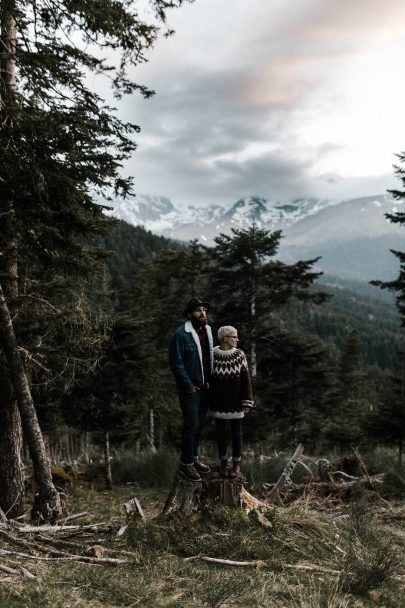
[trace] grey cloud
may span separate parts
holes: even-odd
[[[222,161],[216,161],[211,164],[191,158],[177,149],[163,150],[151,152],[143,160],[143,173],[153,159],[155,166],[155,171],[160,171],[159,167],[164,166],[164,173],[160,175],[160,181],[165,183],[164,192],[169,193],[173,198],[186,201],[192,191],[194,201],[205,201],[236,200],[241,196],[256,193],[277,198],[289,198],[308,194],[310,190],[307,174],[310,165],[308,161],[289,159],[275,153],[268,153],[244,162]]]
[[[283,131],[287,134],[288,113],[285,108],[255,107],[247,99],[237,93],[246,75],[240,70],[218,71],[209,72],[177,75],[175,80],[182,83],[181,89],[173,85],[171,90],[163,86],[164,93],[147,102],[141,107],[137,105],[139,111],[136,121],[142,125],[142,130],[146,137],[154,136],[164,145],[168,145],[173,149],[179,148],[184,152],[207,158],[213,155],[228,153],[236,153],[242,150],[251,142],[267,142],[278,141]],[[150,104],[147,109],[145,104]]]
[[[286,0],[285,14],[290,6],[289,17],[275,24],[263,18],[250,30],[244,31],[242,21],[233,35],[241,39],[241,49],[228,64],[218,64],[214,49],[207,48],[205,64],[193,62],[192,53],[179,58],[179,62],[162,72],[158,63],[152,64],[148,85],[156,89],[158,95],[147,101],[133,99],[122,108],[129,120],[141,125],[140,146],[128,168],[135,174],[137,191],[166,194],[184,200],[232,200],[244,194],[256,193],[283,198],[311,195],[327,196],[342,193],[349,186],[356,190],[370,183],[383,192],[385,178],[356,180],[345,180],[336,173],[313,178],[310,171],[317,160],[340,148],[332,142],[305,149],[297,144],[292,127],[309,97],[315,97],[318,88],[330,73],[331,61],[349,58],[363,49],[364,38],[384,34],[384,28],[395,27],[405,13],[405,5],[402,1],[364,0],[301,0],[297,3]],[[252,143],[274,145],[277,151],[267,151],[241,162],[236,159]],[[255,0],[253,4],[264,12],[262,0]]]

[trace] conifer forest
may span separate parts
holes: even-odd
[[[125,121],[90,85],[93,75],[106,80],[116,100],[135,94],[149,99],[155,92],[133,78],[134,68],[142,64],[159,37],[175,35],[167,24],[167,14],[189,3],[185,0],[122,1],[118,0],[0,0],[0,606],[146,606],[266,606],[339,607],[404,605],[405,437],[405,251],[393,251],[398,263],[398,278],[385,282],[376,274],[373,284],[340,280],[317,271],[317,259],[297,259],[292,263],[282,262],[278,254],[282,230],[269,231],[255,224],[216,235],[213,245],[168,239],[113,218],[108,212],[116,199],[136,193],[136,183],[121,169],[136,150],[140,126]],[[236,326],[252,379],[255,406],[243,422],[243,484],[236,506],[201,498],[197,512],[165,515],[164,506],[178,466],[182,420],[176,387],[168,360],[169,340],[183,319],[185,304],[193,295],[209,302],[208,319],[215,339],[219,326]],[[202,455],[214,470],[217,459],[213,420],[208,418],[202,436]],[[399,155],[396,173],[398,188],[390,193],[401,203],[405,200],[405,155]],[[405,213],[397,210],[386,218],[394,224],[405,224]],[[295,472],[287,468],[300,445],[306,450],[293,463]],[[282,476],[284,485],[274,500],[276,483]]]

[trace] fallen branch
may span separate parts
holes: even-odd
[[[238,561],[226,559],[209,557],[207,556],[198,555],[190,557],[184,559],[184,561],[188,561],[199,560],[222,565],[241,567],[260,567],[266,564],[272,563],[271,560]],[[342,571],[328,569],[321,566],[304,564],[276,564],[280,567],[287,568],[310,571],[317,571],[329,574],[340,575]]]
[[[284,564],[283,567],[286,568],[302,570],[310,571],[314,571],[332,574],[338,575],[342,574],[340,570],[333,570],[325,568],[321,566],[314,565],[300,564]]]
[[[243,567],[250,566],[256,566],[266,563],[260,560],[250,561],[237,561],[225,559],[217,558],[211,558],[211,557],[196,555],[198,556],[194,556],[187,558],[185,558],[184,561],[200,560],[223,565]]]
[[[89,513],[88,511],[84,511],[79,513],[70,515],[65,518],[60,522],[62,526],[68,522],[74,520],[87,516]]]
[[[4,565],[0,565],[0,571],[9,574],[14,574],[12,575],[20,574],[20,573],[17,569],[11,568],[7,566]]]
[[[30,571],[25,568],[19,565],[19,569],[12,568],[4,565],[0,565],[0,571],[4,572],[8,574],[18,575],[22,575],[26,578],[30,579],[31,580],[36,579],[36,576],[30,572]]]
[[[37,577],[28,570],[22,566],[19,566],[20,569],[24,577],[29,579],[32,580],[36,579]]]
[[[110,532],[112,528],[111,524],[101,523],[96,524],[90,524],[81,526],[79,525],[49,525],[37,526],[22,524],[18,524],[18,532],[30,534],[35,533],[41,533],[45,532],[55,534],[61,532],[79,532],[84,531],[88,532],[91,531],[95,532],[106,531]]]
[[[36,556],[25,553],[21,553],[13,551],[9,551],[4,549],[0,549],[0,556],[11,556],[38,561],[77,561],[81,562],[94,564],[113,565],[118,565],[127,564],[129,560],[124,560],[116,558],[101,558],[91,557],[76,555],[71,555],[60,557],[50,557]]]
[[[351,448],[353,453],[357,459],[359,463],[360,467],[368,481],[369,485],[372,486],[372,480],[368,472],[364,462],[361,456],[357,450],[352,446]]]
[[[287,483],[291,481],[291,476],[302,455],[304,451],[302,444],[299,444],[290,460],[287,464],[278,480],[270,492],[267,499],[268,502],[274,502],[279,499],[280,492]]]

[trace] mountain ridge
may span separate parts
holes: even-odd
[[[232,229],[245,229],[252,225],[271,231],[282,230],[282,237],[278,257],[287,261],[322,256],[319,266],[320,270],[345,277],[368,281],[372,279],[391,280],[398,271],[398,262],[391,254],[387,255],[388,250],[394,248],[405,249],[405,244],[401,247],[402,238],[404,234],[401,226],[390,222],[385,218],[385,213],[394,213],[404,205],[386,194],[348,199],[336,200],[321,198],[299,198],[292,201],[282,201],[256,196],[243,197],[231,204],[215,204],[204,206],[191,204],[185,207],[175,206],[168,197],[143,195],[117,202],[110,214],[132,225],[141,226],[153,233],[176,240],[187,241],[195,239],[207,245],[213,245],[215,237],[221,233],[230,234]],[[351,253],[352,259],[348,258],[347,251]]]

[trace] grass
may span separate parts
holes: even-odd
[[[168,449],[157,453],[146,451],[137,454],[132,451],[126,451],[122,450],[116,454],[111,463],[113,483],[117,485],[126,484],[133,484],[139,487],[155,487],[160,488],[169,486],[172,480],[177,467],[179,458],[177,453],[173,450],[169,448]],[[104,464],[101,462],[87,465],[85,472],[85,479],[102,482],[104,474]]]
[[[166,457],[166,466],[158,457],[151,463],[151,456],[126,461],[120,454],[122,480],[136,479],[139,486],[123,485],[110,492],[104,490],[101,478],[91,482],[75,482],[68,495],[69,512],[90,511],[83,523],[111,521],[116,531],[125,520],[121,504],[136,494],[148,519],[144,522],[133,522],[122,539],[116,541],[115,533],[101,535],[96,541],[106,548],[107,556],[125,556],[129,563],[115,568],[71,562],[45,562],[25,561],[23,565],[38,576],[34,582],[0,573],[0,608],[93,608],[106,607],[179,608],[198,607],[229,608],[373,608],[377,605],[392,608],[405,605],[405,521],[385,523],[370,511],[360,495],[353,497],[353,505],[328,514],[312,511],[304,501],[285,508],[270,506],[265,514],[273,527],[263,527],[254,515],[223,507],[219,503],[206,502],[198,513],[187,520],[177,517],[157,517],[163,506],[174,461]],[[248,476],[251,465],[250,491],[255,474],[256,484],[273,481],[284,466],[283,458],[245,463]],[[187,559],[200,556],[256,562],[256,567],[234,567]],[[94,542],[94,538],[73,539],[80,544],[77,551],[85,553]],[[0,563],[16,567],[17,560],[0,557]],[[152,468],[159,470],[148,487],[146,482]],[[158,479],[164,479],[167,486],[158,484]],[[0,540],[0,547],[11,548]]]

